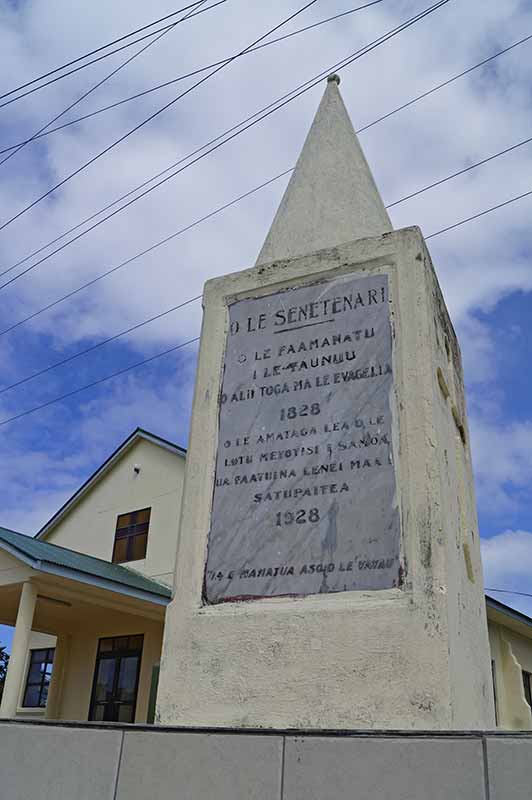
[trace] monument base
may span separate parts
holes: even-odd
[[[285,261],[274,262],[208,282],[181,518],[174,598],[167,611],[158,700],[158,722],[173,725],[313,729],[481,729],[495,726],[484,594],[459,349],[422,235],[412,227]],[[303,287],[370,278],[378,286],[385,280],[392,376],[385,394],[377,392],[379,413],[374,415],[372,396],[353,386],[353,420],[367,414],[379,420],[381,456],[369,455],[371,440],[362,454],[334,457],[350,474],[348,516],[342,517],[344,500],[338,499],[338,523],[332,542],[321,499],[312,508],[323,535],[320,584],[301,571],[298,554],[314,536],[307,510],[274,501],[266,516],[254,497],[264,489],[250,487],[247,508],[240,475],[250,475],[261,455],[249,438],[248,389],[242,377],[241,431],[225,412],[227,381],[238,380],[238,358],[247,377],[252,349],[234,349],[231,337],[243,320],[233,313],[235,304],[265,298],[264,320],[252,312],[248,339],[275,322],[273,312],[268,318],[268,298]],[[258,411],[254,433],[264,432],[264,414],[309,404],[299,394]],[[315,431],[330,430],[319,446],[340,445],[330,414]],[[381,479],[363,483],[358,473],[363,462],[378,463]],[[372,355],[353,377],[358,388],[377,363]],[[282,527],[292,512],[306,510],[302,529]],[[255,547],[269,557],[249,581]],[[323,386],[322,405],[335,400],[334,376]],[[298,485],[309,464],[297,456],[293,485]],[[278,572],[269,576],[266,571],[278,544]],[[290,476],[277,473],[270,486],[289,486]],[[343,365],[315,371],[332,376],[348,369]],[[222,452],[226,442],[236,461]],[[332,449],[322,466],[333,459]],[[292,564],[294,581],[286,570]]]

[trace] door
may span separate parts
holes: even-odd
[[[143,641],[143,635],[134,635],[99,639],[89,715],[89,721],[101,721],[134,723]]]

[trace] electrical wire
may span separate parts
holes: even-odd
[[[76,241],[171,179],[236,137],[308,91],[321,82],[322,78],[334,71],[339,71],[435,11],[451,0],[441,0],[434,4],[380,37],[311,79],[305,82],[252,115],[242,122],[237,124],[154,176],[95,214],[90,219],[97,216],[167,173],[176,166],[186,161],[207,148],[211,148],[164,178],[132,199],[34,263],[7,281],[0,285],[0,290],[9,285]],[[0,278],[22,263],[20,261],[0,273]],[[73,228],[70,232],[89,221],[88,219]],[[65,235],[61,235],[53,241],[57,241]],[[40,249],[47,249],[48,245]]]
[[[0,150],[0,155],[16,148],[31,141],[45,137],[59,131],[129,102],[147,95],[153,92],[169,86],[219,65],[228,62],[230,57],[226,58],[181,75],[175,78],[130,96],[71,120],[44,132],[6,147]],[[249,54],[278,43],[343,17],[365,9],[384,1],[382,0],[374,0],[365,4],[322,20],[249,49],[244,55]]]
[[[261,36],[225,63],[217,67],[191,86],[158,109],[83,164],[10,218],[0,225],[0,231],[5,229],[9,225],[26,213],[47,197],[57,190],[124,141],[133,134],[152,121],[171,107],[177,102],[221,71],[238,57],[315,4],[319,0],[310,0],[309,2]],[[442,2],[449,2],[449,0],[442,0]]]
[[[363,127],[358,129],[357,134],[365,131],[395,114],[403,110],[422,99],[427,97],[477,69],[487,64],[500,56],[529,41],[532,40],[532,33],[514,43],[450,78],[430,89],[373,121]]]
[[[0,95],[0,99],[3,99],[54,74],[75,64],[120,42],[176,15],[199,5],[200,0],[179,9],[125,35],[95,49],[66,63],[11,90]],[[127,44],[125,47],[129,47],[154,35],[161,31],[161,28],[156,31],[152,31],[148,35]],[[106,54],[103,59],[126,48],[121,47],[111,53]],[[102,59],[97,59],[91,62],[91,64]],[[90,64],[85,64],[81,69]],[[39,89],[44,87],[42,86],[36,88]]]
[[[14,323],[5,329],[0,331],[0,336],[8,333],[46,311],[54,307],[97,282],[180,235],[185,232],[216,215],[277,180],[287,175],[293,171],[293,166],[223,205],[185,227],[173,233],[107,271],[94,278],[51,303],[37,310],[28,316]],[[470,171],[496,159],[523,146],[532,142],[532,136],[518,143],[504,149],[481,160],[411,193],[398,200],[386,205],[387,210],[391,208]],[[19,384],[17,383],[0,390],[0,393]]]
[[[94,387],[103,383],[110,379],[126,373],[137,368],[193,343],[199,341],[200,337],[199,336],[174,346],[162,352],[122,369],[107,376],[105,376],[90,383],[66,393],[60,397],[46,402],[20,413],[14,417],[0,421],[0,426],[30,414],[36,411],[41,410],[55,403],[73,396],[81,392]]]
[[[199,336],[180,344],[179,344],[125,368],[119,370],[60,396],[0,421],[0,426],[7,424],[61,401],[88,389],[101,384],[113,378],[124,374],[130,371],[146,364],[199,340]],[[532,194],[532,190],[526,193],[499,204],[431,234],[425,237],[425,240],[435,237],[452,229],[477,219],[495,210]],[[140,323],[133,329],[137,329],[148,322]],[[187,303],[199,299],[200,295],[195,298],[191,298]],[[117,336],[110,338],[119,338]]]
[[[502,593],[509,594],[526,597],[531,598],[532,594],[519,591],[497,589],[485,587],[485,591],[488,592]]]
[[[97,217],[151,182],[182,162],[178,161],[167,168],[123,195],[117,198],[106,206],[65,231],[61,234],[27,255],[0,273],[1,277],[36,256],[73,232]],[[358,134],[374,125],[420,100],[452,82],[516,47],[532,39],[532,35],[530,35],[469,68],[463,72],[434,87],[428,91],[388,113],[361,129],[356,130]],[[50,253],[50,257],[56,253]]]
[[[18,321],[0,332],[0,336],[8,333],[52,308],[117,271],[175,238],[225,210],[292,171],[292,167],[285,171],[212,211],[154,244],[80,286],[42,308],[37,310],[25,318]]]
[[[530,190],[489,208],[462,220],[441,229],[425,237],[426,240],[437,236],[441,234],[457,228],[467,223],[477,219],[499,209],[514,203],[524,198],[532,195],[532,190]]]
[[[37,310],[25,318],[18,321],[0,332],[0,336],[8,333],[54,307],[78,293],[128,265],[139,258],[152,252],[167,243],[239,202],[284,176],[292,172],[292,167],[246,192],[212,211],[183,228],[176,231],[122,262],[73,290],[44,307]],[[12,387],[1,388],[0,393]]]
[[[186,21],[191,16],[191,12],[170,25],[162,32],[114,69],[108,74],[80,96],[65,109],[58,114],[36,132],[33,136],[21,143],[8,154],[5,158],[0,161],[0,166],[2,165],[14,156],[28,144],[44,134],[47,128],[71,110],[128,65],[134,60],[150,48],[182,22]],[[226,2],[226,0],[220,0],[215,4],[218,5]]]

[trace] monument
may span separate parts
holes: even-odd
[[[255,267],[207,282],[204,293],[204,316],[178,546],[174,599],[168,608],[159,687],[159,723],[215,727],[463,729],[495,727],[480,553],[459,348],[421,232],[416,228],[394,231],[339,93],[337,76],[331,76],[308,137]]]

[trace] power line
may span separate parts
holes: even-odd
[[[199,336],[172,347],[162,352],[129,366],[109,375],[66,393],[60,397],[51,400],[8,419],[0,421],[0,426],[30,414],[36,411],[41,410],[55,403],[68,398],[88,389],[96,386],[122,374],[126,373],[137,368],[200,340]]]
[[[94,278],[51,303],[37,310],[28,316],[16,322],[0,332],[0,336],[8,333],[46,311],[52,308],[125,266],[156,249],[164,244],[226,209],[232,206],[275,181],[293,171],[293,166],[223,205],[185,227],[164,238],[107,271]],[[455,178],[527,144],[532,142],[532,137],[530,137],[485,158],[461,170],[454,172],[447,176],[407,195],[392,203],[386,205],[387,209],[391,208]],[[19,383],[0,389],[0,393],[14,387]],[[33,377],[41,373],[36,373]]]
[[[291,172],[293,168],[290,168],[246,192],[212,211],[183,228],[178,230],[147,248],[101,274],[44,307],[34,312],[25,318],[17,322],[0,332],[0,336],[4,335],[63,302],[83,290],[90,287],[104,278],[116,272],[141,257],[151,252],[225,210]],[[13,386],[0,390],[4,391]]]
[[[459,79],[469,74],[473,71],[485,65],[498,57],[531,40],[532,34],[531,34],[487,58],[439,84],[373,121],[372,122],[357,130],[357,134],[363,132],[393,115],[419,101]]]
[[[52,70],[12,89],[0,95],[1,100],[56,73],[73,65],[122,41],[146,30],[182,12],[195,7],[199,4],[200,0],[195,2],[157,19],[146,25],[107,43]],[[127,44],[128,47],[143,39]],[[148,36],[155,35],[158,31],[149,33]]]
[[[144,360],[112,373],[88,384],[71,391],[65,394],[0,421],[0,426],[4,425],[33,413],[88,389],[101,384],[113,378],[151,362],[193,342],[198,341],[200,337],[196,337],[182,344],[173,347],[152,356]],[[431,234],[424,239],[427,240],[480,217],[495,210],[532,194],[532,190],[524,194],[520,195],[461,221]],[[151,320],[135,325],[134,329],[138,329]],[[197,298],[192,298],[186,303],[190,303],[200,298],[198,295]],[[117,334],[112,340],[118,338]],[[74,355],[70,360],[77,356]],[[77,355],[83,355],[82,352]]]
[[[524,198],[532,195],[532,190],[526,192],[482,211],[458,222],[441,229],[425,237],[426,240],[459,227],[467,223],[477,219],[503,207],[507,206]]]
[[[497,589],[485,587],[485,591],[488,592],[502,593],[509,594],[526,597],[531,598],[532,594],[518,591],[508,590]]]
[[[228,62],[231,57],[226,58],[181,75],[175,78],[147,89],[76,118],[68,121],[58,126],[31,138],[11,145],[0,150],[0,155],[30,141],[47,136],[112,109],[166,87],[196,75],[214,67]],[[384,0],[374,0],[365,4],[322,20],[249,49],[244,55],[252,53],[310,30],[343,17],[365,9],[379,3]]]
[[[181,93],[165,104],[146,118],[68,175],[6,221],[0,225],[0,231],[29,211],[37,204],[47,197],[124,141],[130,136],[163,113],[188,94],[222,70],[238,57],[270,35],[316,3],[318,0],[311,0],[300,9],[286,18],[253,42],[225,63],[219,66]]]
[[[155,180],[163,175],[171,169],[181,163],[181,161],[177,161],[161,172],[158,173],[151,178],[132,189],[130,191],[118,198],[83,220],[65,231],[61,234],[32,252],[20,259],[2,272],[0,272],[0,278],[28,261],[35,256],[41,253],[51,247],[66,236],[94,219],[115,205],[141,189],[153,180]],[[532,35],[526,37],[504,49],[490,56],[477,64],[439,84],[426,92],[382,116],[362,128],[357,129],[357,133],[361,133],[376,124],[421,100],[445,86],[463,76],[482,66],[503,54],[508,52],[514,48],[532,39]],[[223,136],[235,128],[231,128],[222,135]],[[48,257],[55,255],[56,250],[54,253],[50,253]],[[272,43],[279,41],[281,39],[274,39]],[[91,228],[85,232],[90,233]],[[268,43],[260,46],[267,46]],[[75,238],[70,241],[76,241]],[[186,156],[184,160],[190,156]],[[84,120],[84,117],[79,118]],[[252,117],[247,118],[252,120]],[[103,111],[107,109],[100,109]],[[208,145],[204,145],[206,148]]]
[[[167,31],[173,27],[173,22],[161,28],[157,29],[113,50],[71,70],[25,92],[0,104],[0,109],[26,97],[60,80],[78,72],[86,67],[90,66],[120,52],[161,32]],[[190,14],[186,19],[191,19],[213,8],[220,3],[215,3],[214,5],[203,8]],[[196,6],[201,1],[197,0]]]
[[[180,19],[174,22],[158,35],[127,59],[119,65],[103,78],[86,91],[73,102],[69,106],[54,117],[37,131],[32,137],[21,143],[0,162],[0,166],[14,156],[29,143],[42,135],[47,128],[67,113],[110,79],[156,43],[179,24],[185,21],[191,16],[191,12]],[[226,2],[226,0],[220,0],[216,5]],[[202,0],[200,6],[206,2],[206,0]]]
[[[386,208],[388,209],[415,197],[450,180],[467,173],[506,154],[532,142],[532,136],[526,139],[504,149],[464,168],[432,183],[405,196],[387,205]]]
[[[249,117],[208,142],[146,181],[68,231],[69,233],[97,216],[167,173],[176,166],[184,162],[209,147],[210,149],[175,171],[112,212],[25,269],[12,278],[0,285],[0,289],[6,287],[79,239],[136,202],[186,169],[258,123],[319,84],[325,75],[341,70],[449,2],[451,0],[439,0],[439,1],[339,62],[320,73],[253,114]],[[4,275],[30,258],[30,255],[2,272],[0,276]],[[52,242],[40,249],[40,252],[67,234],[63,234]]]
[[[198,295],[153,316],[97,343],[83,350],[73,354],[14,383],[0,389],[0,394],[25,383],[50,371],[66,364],[97,349],[141,328],[150,323],[160,319],[175,311],[201,299],[202,295]]]

